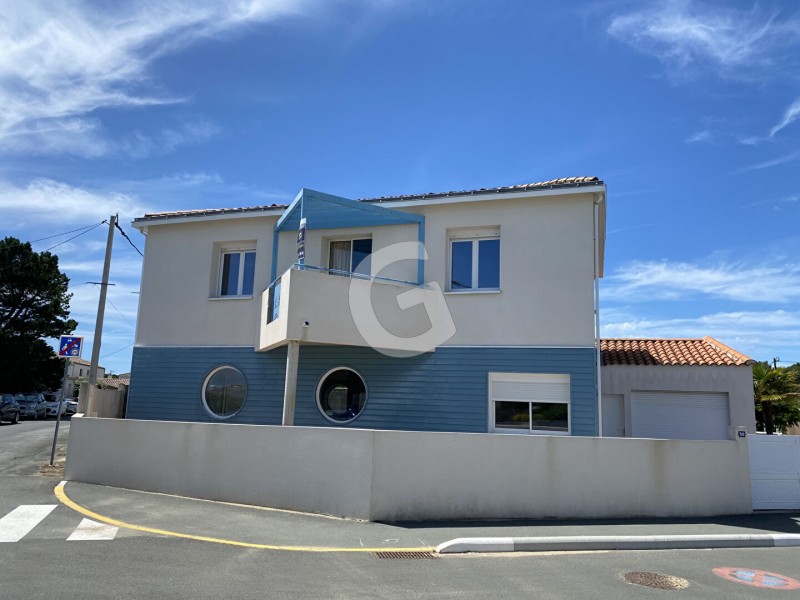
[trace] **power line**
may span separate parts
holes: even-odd
[[[49,236],[30,241],[30,243],[35,243],[41,241],[58,237],[86,229],[89,229],[95,226],[102,224],[103,222],[98,224],[94,224],[72,230],[68,231],[62,233]]]
[[[127,323],[133,327],[135,327],[134,323],[133,323],[115,306],[111,300],[107,298],[107,301],[114,309]]]
[[[114,351],[99,357],[100,358],[104,358],[115,354],[127,349],[134,345],[135,342],[132,342],[132,343],[126,346]]]
[[[47,252],[53,249],[87,233],[99,227],[108,221],[105,220],[80,233],[51,247],[46,249],[45,252]]]
[[[118,222],[115,222],[115,226],[134,249],[143,257],[143,254],[138,248],[132,241],[120,226]]]

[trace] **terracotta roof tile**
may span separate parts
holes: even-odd
[[[707,336],[701,339],[601,339],[602,366],[625,365],[637,366],[652,365],[683,366],[737,366],[754,364],[753,360],[712,338]]]
[[[365,202],[378,202],[423,199],[494,193],[508,193],[546,189],[603,185],[602,181],[596,176],[580,176],[555,179],[544,181],[508,186],[489,188],[481,188],[473,190],[468,190],[441,192],[368,198],[360,199]]]
[[[468,190],[380,197],[374,198],[362,198],[358,201],[374,203],[393,201],[427,199],[497,193],[509,193],[534,190],[603,185],[602,181],[596,176],[582,176],[554,179],[545,181],[509,186]],[[149,213],[134,220],[134,222],[198,216],[210,216],[224,214],[262,212],[283,211],[288,205],[273,204],[260,206],[231,208],[203,209]]]
[[[107,389],[110,388],[114,388],[118,389],[119,384],[130,385],[130,379],[116,378],[109,377],[107,378],[102,378],[97,380],[98,384]]]

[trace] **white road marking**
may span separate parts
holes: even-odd
[[[82,541],[105,540],[113,540],[120,528],[84,518],[78,526],[67,539],[67,541]]]
[[[0,542],[17,542],[25,536],[55,509],[58,505],[21,505],[0,519]]]

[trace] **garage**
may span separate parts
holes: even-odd
[[[755,420],[752,375],[753,360],[711,337],[697,339],[637,339],[621,338],[601,340],[602,362],[601,375],[603,436],[695,440],[729,440],[731,426],[743,427],[747,433],[755,434]]]
[[[730,411],[728,393],[670,392],[636,391],[631,393],[631,437],[647,438],[714,440],[729,439]]]

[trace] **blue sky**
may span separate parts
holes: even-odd
[[[604,337],[694,337],[710,335],[757,359],[800,362],[800,8],[792,2],[539,2],[492,0],[301,0],[113,2],[0,2],[0,188],[1,234],[34,240],[96,223],[114,213],[140,249],[145,241],[128,223],[148,211],[283,203],[304,186],[351,198],[511,185],[574,175],[599,175],[608,185],[608,236],[601,316]],[[141,260],[134,248],[116,236],[101,363],[116,373],[129,370]],[[54,249],[72,282],[72,313],[90,343],[99,290],[85,281],[99,281],[106,230],[100,227]],[[34,242],[35,250],[45,250],[69,236]]]

